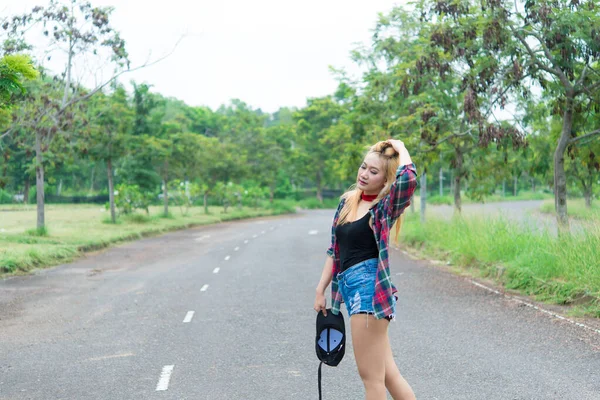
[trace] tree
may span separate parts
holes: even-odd
[[[87,0],[71,0],[67,2],[51,0],[47,7],[35,6],[30,13],[15,17],[3,25],[4,30],[9,32],[15,40],[23,40],[26,34],[32,27],[41,26],[42,34],[48,38],[48,47],[66,48],[66,64],[61,79],[48,84],[62,90],[62,96],[57,98],[42,94],[43,106],[32,119],[16,121],[15,126],[28,126],[35,134],[37,206],[37,226],[39,231],[45,228],[44,201],[44,184],[43,153],[57,134],[63,133],[74,124],[72,119],[74,115],[73,107],[85,101],[109,83],[105,83],[88,92],[82,93],[82,88],[74,83],[72,75],[76,59],[87,54],[99,54],[107,50],[110,60],[120,67],[129,67],[128,56],[125,50],[125,43],[120,37],[119,33],[110,26],[109,20],[112,8],[93,7]],[[108,81],[116,79],[116,76]]]
[[[25,92],[25,88],[23,85],[23,80],[32,79],[37,79],[39,75],[38,71],[33,67],[31,59],[25,55],[5,55],[0,61],[0,109],[6,108],[12,103],[14,96]]]
[[[133,128],[133,111],[130,106],[128,96],[123,86],[117,86],[110,96],[99,94],[94,100],[90,108],[90,118],[92,127],[87,138],[87,151],[92,159],[106,163],[108,183],[109,203],[112,223],[116,223],[116,216],[114,174],[114,163],[126,154],[128,147],[128,140]]]
[[[424,17],[435,21],[438,28],[432,40],[455,58],[468,71],[470,91],[468,102],[472,114],[480,109],[485,98],[499,93],[500,104],[505,105],[508,95],[530,97],[532,84],[538,84],[544,96],[553,99],[553,114],[562,116],[561,133],[554,152],[554,175],[555,205],[559,227],[568,229],[567,204],[567,180],[565,172],[565,152],[570,144],[600,135],[600,128],[577,135],[573,130],[573,121],[582,110],[582,101],[596,97],[600,87],[600,73],[596,68],[600,52],[599,37],[600,16],[597,12],[598,1],[549,0],[517,2],[501,0],[487,0],[483,2],[466,1],[462,2],[422,0],[417,7]]]
[[[488,163],[474,163],[491,150],[489,144],[495,144],[498,149],[510,147],[518,148],[525,145],[523,134],[506,122],[491,123],[487,120],[494,102],[481,105],[489,108],[484,113],[474,109],[472,104],[473,92],[472,86],[477,82],[448,49],[440,45],[438,38],[440,27],[413,11],[396,8],[387,15],[381,15],[375,30],[371,48],[353,53],[355,61],[370,67],[365,75],[359,105],[362,114],[370,115],[369,129],[373,131],[382,130],[392,136],[401,136],[407,145],[418,150],[418,156],[425,165],[422,174],[442,157],[450,163],[453,172],[454,204],[456,212],[461,212],[461,196],[462,182],[476,169],[487,170]],[[426,191],[423,178],[421,192],[423,205]],[[487,190],[473,192],[481,198]]]
[[[297,132],[298,144],[301,149],[299,153],[300,161],[302,168],[301,175],[312,178],[317,188],[316,196],[319,201],[323,202],[322,190],[325,182],[329,177],[330,171],[326,168],[327,164],[327,160],[332,158],[332,153],[324,144],[328,128],[333,126],[342,115],[344,110],[342,106],[336,103],[331,96],[326,96],[328,97],[308,99],[306,107],[297,111],[294,115],[294,119],[297,123]]]
[[[174,158],[174,151],[173,140],[170,138],[165,138],[155,137],[148,135],[143,135],[143,144],[142,148],[145,156],[153,166],[162,180],[162,184],[164,209],[163,215],[167,218],[169,214],[168,207],[169,203],[168,190],[170,176],[170,165]]]

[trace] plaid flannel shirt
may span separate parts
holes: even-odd
[[[391,185],[390,193],[369,210],[373,223],[374,234],[379,250],[379,257],[378,268],[375,285],[375,294],[373,298],[373,308],[375,312],[375,318],[394,317],[392,307],[393,295],[398,291],[391,280],[389,268],[389,230],[408,205],[417,186],[417,174],[415,165],[413,164],[399,166],[396,173],[396,181]],[[332,299],[332,312],[337,315],[340,310],[342,299],[337,276],[340,271],[340,262],[339,245],[336,240],[335,230],[345,199],[341,199],[333,220],[331,235],[331,245],[327,251],[328,255],[333,258]]]

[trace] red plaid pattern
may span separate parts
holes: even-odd
[[[391,280],[389,268],[389,230],[408,205],[418,184],[415,163],[398,167],[396,175],[396,181],[392,184],[389,195],[379,201],[377,205],[369,210],[373,223],[373,230],[379,250],[379,261],[375,287],[375,294],[373,298],[373,307],[375,311],[375,318],[394,317],[392,306],[394,293],[398,292]],[[333,258],[332,301],[332,312],[337,315],[340,310],[342,299],[337,276],[340,271],[340,265],[339,246],[336,240],[335,231],[340,212],[346,200],[342,199],[339,204],[334,217],[331,232],[331,245],[327,251],[328,255]]]

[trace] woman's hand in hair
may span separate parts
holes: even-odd
[[[387,142],[391,144],[393,148],[397,151],[399,155],[400,165],[408,165],[412,163],[412,161],[409,153],[404,144],[401,140],[389,139]]]

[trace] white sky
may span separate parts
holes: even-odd
[[[358,42],[368,45],[378,12],[387,12],[396,4],[402,4],[404,0],[308,0],[296,1],[274,0],[173,0],[165,1],[133,0],[92,0],[92,5],[111,5],[116,8],[111,21],[127,43],[133,66],[142,64],[151,52],[154,59],[169,52],[182,34],[189,33],[171,57],[150,68],[125,75],[121,81],[128,82],[132,79],[154,85],[154,90],[166,95],[178,98],[193,106],[206,105],[214,109],[234,98],[239,98],[253,107],[269,112],[275,111],[281,106],[304,106],[306,98],[333,94],[338,84],[329,70],[329,66],[356,71],[349,54]],[[36,4],[46,5],[47,0],[0,0],[0,14],[6,16],[26,11]]]

